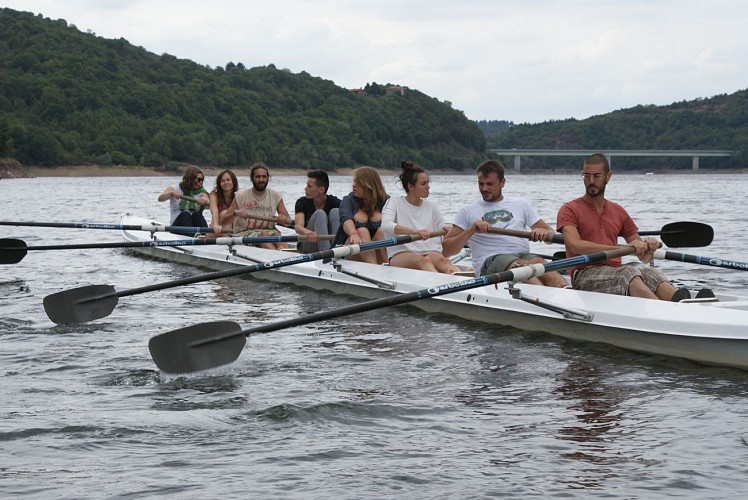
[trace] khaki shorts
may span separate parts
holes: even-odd
[[[538,257],[537,255],[523,252],[518,254],[499,254],[489,257],[483,262],[480,273],[481,277],[485,275],[499,273],[506,270],[511,263],[516,260],[529,260]]]
[[[620,295],[627,295],[630,282],[637,277],[641,277],[647,287],[654,292],[661,283],[669,280],[658,270],[650,266],[624,265],[620,267],[604,266],[593,266],[577,270],[574,274],[573,279],[574,289]]]

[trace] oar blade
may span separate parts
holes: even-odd
[[[82,323],[106,317],[111,313],[118,303],[118,297],[113,286],[109,285],[91,285],[67,290],[46,296],[43,302],[45,310],[50,320],[58,324],[71,324]]]
[[[14,264],[19,262],[27,255],[27,246],[24,240],[10,238],[0,239],[0,264]]]
[[[669,247],[675,248],[698,247],[704,247],[709,245],[713,242],[714,233],[713,228],[709,225],[696,222],[673,222],[663,226],[660,237],[663,243]]]
[[[209,369],[228,364],[236,360],[242,351],[246,342],[246,338],[241,328],[237,323],[228,321],[219,321],[194,325],[164,333],[151,338],[149,342],[149,349],[152,357],[158,368],[167,373],[177,374],[190,373]]]

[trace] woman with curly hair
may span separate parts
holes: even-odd
[[[168,186],[158,198],[158,202],[170,201],[171,226],[198,227],[207,227],[207,223],[202,213],[205,207],[209,205],[208,191],[203,186],[205,177],[202,171],[193,165],[186,169],[181,182],[177,185]],[[186,200],[182,197],[187,197],[195,201]]]

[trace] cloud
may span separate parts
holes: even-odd
[[[656,0],[473,0],[465,2],[426,0],[368,2],[336,0],[307,1],[171,0],[132,1],[68,0],[6,0],[7,7],[64,19],[84,31],[91,30],[107,38],[123,38],[156,54],[167,53],[212,67],[238,61],[249,67],[271,64],[297,72],[304,71],[348,88],[359,87],[371,82],[404,84],[452,105],[473,119],[503,119],[518,122],[534,122],[572,117],[582,118],[640,104],[662,104],[731,92],[748,87],[748,70],[742,62],[748,54],[748,39],[743,34],[748,18],[748,5],[738,1]]]

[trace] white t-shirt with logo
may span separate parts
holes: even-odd
[[[500,201],[496,202],[487,202],[482,199],[460,208],[456,215],[454,224],[464,230],[468,229],[475,221],[483,219],[496,228],[526,231],[541,219],[528,200],[524,198],[504,198]],[[468,240],[472,258],[472,264],[477,276],[486,258],[499,254],[510,254],[524,252],[529,252],[529,239],[490,233],[476,233]]]

